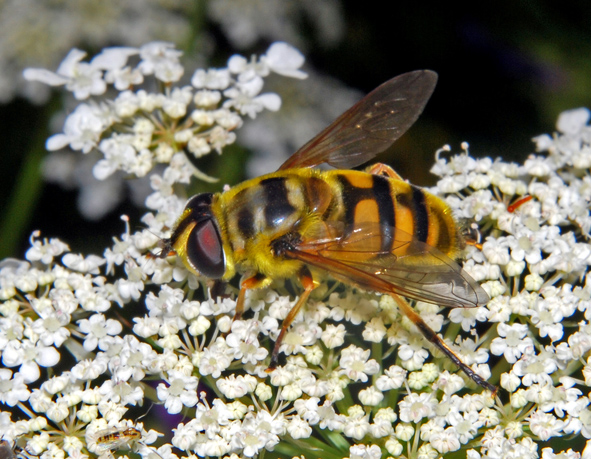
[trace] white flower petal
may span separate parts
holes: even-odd
[[[94,57],[91,62],[92,67],[104,70],[109,70],[120,69],[126,65],[129,57],[139,53],[139,49],[130,47],[113,47],[104,49],[101,53]]]
[[[243,71],[246,67],[248,63],[247,59],[240,55],[234,55],[229,58],[227,63],[228,69],[231,73],[237,74]]]
[[[307,78],[307,74],[299,69],[304,64],[305,58],[295,47],[283,42],[276,42],[270,46],[265,57],[267,63],[272,71],[281,75],[301,79]]]
[[[63,134],[56,134],[47,139],[46,144],[46,149],[49,151],[54,151],[59,150],[67,146],[70,142],[70,137]]]
[[[35,81],[43,83],[52,86],[60,86],[66,84],[69,80],[69,79],[48,70],[39,68],[28,68],[23,71],[23,76],[26,80],[31,81]]]
[[[40,365],[44,367],[51,367],[55,365],[59,362],[60,358],[60,354],[55,348],[50,346],[49,347],[45,347],[37,346],[37,355],[36,362]]]
[[[79,63],[87,54],[87,53],[81,50],[74,48],[68,54],[57,69],[57,74],[69,77],[76,77],[76,69]]]
[[[569,134],[573,135],[578,133],[588,122],[590,118],[590,111],[586,108],[580,108],[576,109],[570,110],[560,113],[556,126],[559,131],[565,134]]]
[[[40,370],[38,365],[33,361],[23,362],[19,369],[19,373],[23,376],[25,382],[30,383],[38,380],[40,376]]]
[[[273,111],[278,111],[281,106],[281,98],[277,94],[273,93],[264,93],[253,100],[263,105],[267,109]]]

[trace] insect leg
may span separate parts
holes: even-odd
[[[267,285],[268,279],[263,275],[258,273],[242,280],[238,297],[236,301],[236,306],[235,313],[233,321],[239,320],[242,316],[244,312],[244,308],[245,296],[246,290],[250,289],[254,289],[263,287]]]
[[[483,247],[483,244],[479,242],[477,242],[473,240],[466,240],[465,243],[467,245],[476,247],[477,249],[482,251]]]
[[[492,392],[493,397],[496,395],[498,388],[491,384],[476,373],[458,357],[448,345],[433,331],[405,300],[395,293],[392,292],[388,294],[394,299],[401,310],[417,327],[425,337],[429,341],[444,353],[448,357],[468,376],[475,382],[482,387]]]
[[[461,226],[461,231],[460,231],[462,242],[466,245],[475,247],[482,252],[483,246],[481,239],[481,235],[479,231],[478,226],[474,221],[468,225],[467,222]]]
[[[383,163],[377,163],[366,168],[365,172],[375,175],[381,175],[389,177],[395,179],[403,181],[403,179],[392,167],[387,165]]]
[[[299,312],[302,307],[306,302],[311,292],[318,286],[318,282],[314,281],[311,273],[308,268],[304,266],[300,271],[299,278],[304,288],[304,290],[296,303],[292,308],[285,319],[283,321],[280,333],[275,343],[271,356],[271,360],[267,372],[269,372],[276,368],[278,361],[278,355],[280,347],[287,330]]]
[[[209,288],[209,292],[210,298],[214,299],[219,298],[227,298],[230,296],[226,291],[226,282],[216,279],[211,284]]]
[[[482,387],[492,392],[493,396],[496,395],[498,388],[486,381],[460,360],[458,356],[445,343],[423,320],[404,299],[399,296],[394,285],[375,275],[364,271],[351,268],[339,261],[328,258],[321,257],[299,250],[291,249],[286,251],[287,255],[291,256],[311,265],[315,265],[328,270],[334,275],[339,275],[343,278],[351,281],[364,288],[384,293],[390,295],[395,301],[401,310],[419,329],[426,339],[435,345],[475,382]]]

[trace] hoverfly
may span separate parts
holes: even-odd
[[[113,458],[113,451],[120,450],[131,450],[136,448],[140,443],[142,437],[142,433],[134,427],[126,427],[122,428],[110,427],[94,433],[90,436],[91,442],[91,451],[98,453],[100,453],[100,458]]]
[[[141,432],[137,429],[133,427],[128,427],[123,429],[112,428],[101,431],[96,434],[96,443],[100,450],[113,450],[127,448],[128,450],[132,443],[141,439]]]
[[[463,363],[401,296],[449,307],[477,307],[489,302],[488,294],[456,263],[465,244],[449,207],[443,200],[406,182],[388,166],[379,163],[363,171],[348,170],[366,162],[391,145],[416,121],[434,90],[438,74],[426,69],[400,75],[384,83],[352,107],[284,162],[276,172],[246,181],[222,193],[203,193],[190,198],[162,252],[163,257],[174,251],[192,272],[214,279],[230,280],[237,272],[245,273],[237,300],[235,319],[242,316],[246,290],[268,286],[275,279],[298,278],[305,289],[285,319],[271,356],[270,370],[277,365],[279,348],[286,331],[318,282],[312,274],[326,272],[338,280],[367,289],[390,295],[426,338],[450,358],[475,382],[494,393],[497,389]],[[314,168],[324,162],[337,169],[325,171]]]

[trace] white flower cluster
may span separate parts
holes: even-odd
[[[399,315],[392,298],[333,284],[320,285],[286,334],[280,349],[280,366],[268,373],[269,358],[281,324],[295,303],[286,286],[247,292],[245,317],[233,321],[236,301],[226,297],[209,298],[202,280],[187,271],[178,260],[155,258],[151,253],[179,213],[181,200],[171,186],[188,182],[194,170],[188,161],[179,159],[191,138],[203,139],[212,147],[214,126],[231,133],[213,113],[236,117],[272,104],[273,96],[260,98],[259,78],[272,71],[299,77],[300,56],[285,44],[276,44],[260,59],[231,58],[227,68],[196,71],[189,89],[167,90],[156,96],[159,108],[137,105],[122,122],[114,109],[120,101],[81,105],[91,112],[91,132],[97,108],[111,114],[99,121],[115,120],[88,144],[98,148],[106,140],[132,149],[135,159],[142,154],[136,143],[146,131],[151,141],[143,143],[151,162],[165,146],[179,152],[159,159],[168,166],[164,175],[152,175],[155,192],[149,205],[156,211],[143,217],[148,229],[131,233],[129,227],[101,256],[73,254],[65,243],[33,236],[25,261],[5,260],[0,266],[0,354],[4,368],[0,370],[0,402],[11,410],[0,412],[1,439],[25,445],[26,453],[50,458],[103,456],[118,450],[132,450],[146,459],[189,457],[258,457],[270,450],[281,456],[371,459],[390,457],[436,458],[464,449],[468,458],[580,458],[573,449],[555,453],[553,441],[565,436],[591,440],[591,413],[588,390],[591,383],[591,294],[586,275],[591,259],[589,236],[589,171],[584,158],[591,162],[591,131],[586,110],[562,115],[557,136],[536,138],[538,147],[548,153],[531,157],[522,165],[472,158],[466,153],[445,160],[440,154],[433,171],[442,177],[437,187],[459,217],[478,221],[485,242],[469,245],[465,269],[486,288],[492,299],[485,308],[452,310],[448,321],[438,306],[417,303],[421,316],[473,370],[501,387],[497,398],[482,390],[428,344],[407,318]],[[139,50],[106,50],[101,56],[114,52],[117,70],[131,74],[177,74],[178,55],[166,44],[153,44]],[[74,88],[79,71],[99,72],[104,82],[111,70],[99,57],[82,66],[79,54],[65,67],[82,67],[78,71],[44,75]],[[147,415],[163,424],[149,432],[127,412],[149,401],[157,405]],[[83,151],[85,124],[77,108],[76,129],[54,138]],[[175,118],[167,111],[180,96],[186,113]],[[141,122],[157,126],[156,131],[124,130]],[[132,163],[106,156],[101,160],[122,169]],[[141,56],[135,67],[124,70],[128,58]],[[161,135],[163,131],[188,132],[182,141],[175,135]],[[156,429],[170,434],[159,440]],[[129,99],[139,98],[139,92],[129,92]],[[180,422],[170,415],[184,414]]]
[[[25,69],[25,79],[39,81],[52,86],[63,86],[79,100],[94,99],[89,102],[80,104],[66,117],[63,133],[53,135],[47,142],[47,150],[52,151],[66,147],[86,154],[97,151],[101,154],[92,169],[94,178],[105,181],[119,171],[122,179],[145,177],[158,165],[167,165],[159,175],[151,178],[151,186],[162,199],[153,196],[147,204],[156,211],[166,204],[165,208],[177,210],[177,206],[170,206],[170,189],[177,183],[188,184],[192,175],[207,181],[216,181],[198,170],[194,163],[197,159],[214,151],[221,153],[222,149],[235,141],[235,130],[242,126],[244,116],[254,117],[263,110],[278,111],[282,101],[276,93],[262,93],[265,77],[272,73],[295,78],[305,78],[306,74],[298,68],[303,65],[304,58],[296,49],[282,42],[273,44],[263,56],[249,60],[239,55],[231,56],[225,68],[195,70],[188,85],[178,85],[185,71],[180,61],[181,53],[167,42],[152,42],[139,48],[123,47],[108,48],[87,62],[83,61],[87,53],[76,49],[71,51],[55,72],[42,69]],[[108,88],[115,90],[116,97],[106,98]],[[150,92],[150,86],[157,86],[162,91]],[[94,212],[102,215],[102,209],[95,211],[88,209],[89,216]]]
[[[484,282],[492,298],[487,307],[476,310],[453,310],[449,318],[466,330],[471,330],[477,322],[497,323],[478,339],[494,355],[503,357],[496,365],[500,373],[500,384],[509,394],[515,432],[496,429],[494,441],[484,449],[487,457],[503,457],[513,440],[522,436],[526,428],[539,439],[546,441],[553,437],[579,435],[591,439],[591,414],[589,392],[581,389],[591,384],[591,339],[589,321],[591,317],[591,286],[587,276],[591,262],[590,230],[591,226],[591,178],[588,170],[591,165],[591,141],[590,112],[585,108],[562,113],[557,123],[558,133],[553,136],[544,135],[533,138],[538,150],[546,154],[530,155],[523,165],[488,159],[474,159],[466,153],[446,160],[440,156],[432,171],[441,177],[435,191],[449,194],[447,200],[458,217],[479,221],[484,238],[481,251],[472,249],[466,267],[477,280]],[[538,457],[535,442],[514,457]]]
[[[156,39],[173,41],[177,43],[187,43],[193,33],[191,26],[192,5],[182,0],[140,0],[122,3],[117,0],[104,0],[99,3],[75,0],[61,0],[58,4],[42,0],[4,0],[2,4],[2,13],[0,17],[0,28],[3,32],[0,36],[0,102],[5,103],[18,95],[37,103],[46,101],[50,93],[44,85],[34,85],[22,80],[22,70],[31,65],[43,65],[49,67],[56,65],[73,46],[86,46],[93,49],[100,49],[110,43],[122,43],[132,46]]]
[[[37,103],[46,101],[49,93],[45,85],[33,85],[21,79],[22,70],[32,65],[42,65],[48,68],[56,66],[68,50],[75,46],[83,46],[93,49],[100,49],[110,43],[119,43],[128,46],[135,46],[155,39],[184,44],[208,41],[207,32],[213,24],[220,23],[221,31],[235,50],[251,49],[259,42],[270,42],[282,39],[304,49],[306,42],[300,29],[303,22],[310,27],[317,41],[327,46],[334,46],[344,39],[345,23],[342,8],[338,0],[326,0],[322,2],[277,2],[273,0],[245,0],[238,2],[223,0],[208,2],[199,11],[206,26],[194,24],[196,4],[182,0],[138,0],[123,3],[118,0],[104,0],[100,2],[73,0],[62,0],[57,4],[43,0],[5,0],[2,4],[0,50],[0,102],[6,103],[18,95]],[[214,47],[197,50],[203,56]]]

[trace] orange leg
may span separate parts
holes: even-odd
[[[300,297],[287,316],[283,321],[280,333],[276,341],[271,356],[271,360],[266,372],[270,372],[277,367],[279,350],[284,337],[289,327],[307,300],[312,291],[318,286],[318,283],[314,281],[310,272],[309,269],[304,266],[301,270],[299,276],[300,281],[305,289],[300,296]]]
[[[403,179],[393,168],[383,163],[377,163],[366,168],[365,172],[375,175],[383,175],[395,179],[403,181]]]
[[[305,289],[296,303],[283,321],[279,335],[275,343],[271,356],[271,361],[267,371],[269,372],[276,368],[278,361],[278,355],[280,347],[287,330],[307,300],[310,294],[318,285],[314,280],[308,268],[304,266],[300,271],[299,275],[299,279]],[[260,288],[266,285],[268,279],[260,274],[256,274],[243,280],[236,303],[236,309],[233,321],[240,319],[244,312],[244,306],[246,290]]]
[[[483,244],[479,242],[472,240],[467,240],[464,242],[468,245],[476,247],[477,249],[482,251],[483,247]]]
[[[481,234],[480,234],[478,226],[474,221],[468,225],[461,225],[460,229],[462,240],[465,244],[469,246],[473,246],[480,250],[482,250]]]
[[[234,316],[233,321],[238,320],[241,318],[244,312],[244,308],[245,296],[246,290],[260,288],[266,285],[267,278],[259,274],[256,274],[252,276],[245,279],[241,282],[239,294],[236,303],[235,315]]]
[[[327,270],[342,277],[354,279],[356,284],[391,296],[398,306],[401,312],[411,320],[426,339],[434,345],[456,364],[465,373],[475,382],[482,387],[490,391],[494,397],[499,389],[485,380],[463,362],[454,352],[427,324],[415,310],[411,307],[409,303],[398,294],[396,287],[389,282],[371,273],[360,270],[354,268],[350,268],[339,261],[326,258],[322,260]],[[299,258],[304,262],[309,261],[312,263],[317,262],[316,256],[303,252],[297,252]],[[353,272],[355,276],[351,276]]]
[[[242,285],[237,299],[236,304],[235,314],[233,318],[233,321],[240,320],[244,312],[244,305],[246,288]]]

